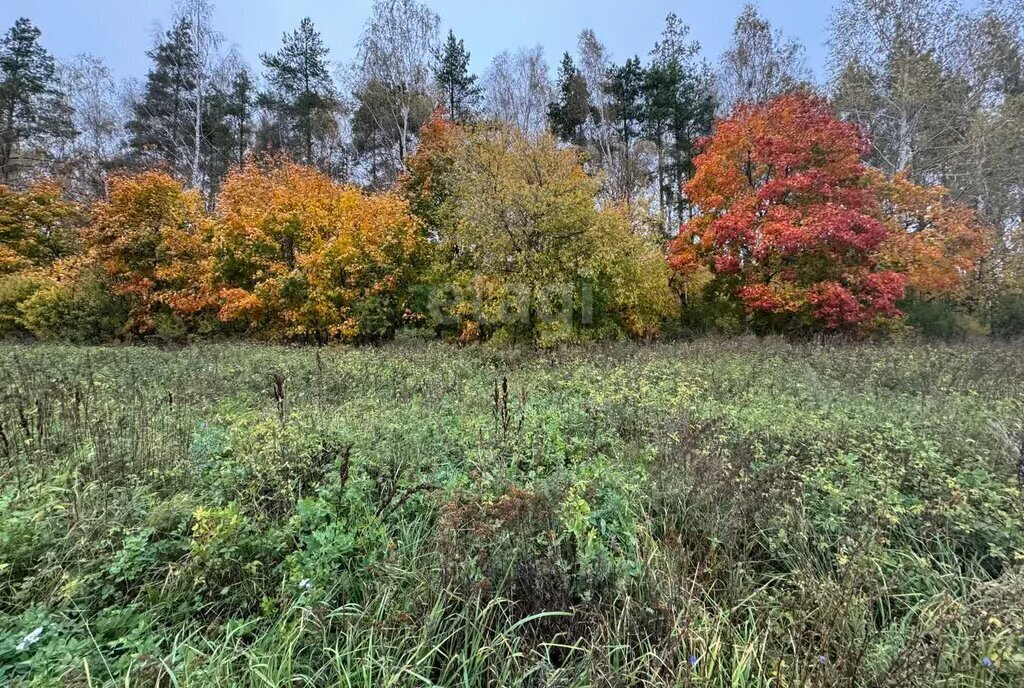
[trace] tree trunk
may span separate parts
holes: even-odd
[[[663,135],[659,131],[657,146],[657,169],[658,187],[659,209],[662,215],[663,228],[663,232],[667,232],[667,228],[669,224],[670,220],[669,214],[665,211],[664,168],[664,154],[663,149],[664,139]]]
[[[202,20],[200,8],[197,4],[194,8],[193,33],[195,43],[196,63],[196,93],[194,127],[194,147],[192,159],[192,170],[191,179],[193,188],[200,189],[200,164],[202,133],[202,116],[205,68],[205,56],[203,51]]]
[[[5,132],[0,150],[0,171],[2,171],[3,179],[5,183],[9,181],[11,161],[13,155],[14,139],[14,99],[12,94],[11,101],[6,116]]]
[[[912,161],[913,155],[912,146],[910,140],[910,124],[905,111],[901,110],[899,116],[899,123],[897,139],[897,144],[898,148],[897,153],[896,168],[893,172],[900,172],[908,169]]]
[[[409,114],[409,108],[403,105],[401,111],[402,121],[400,129],[399,152],[400,164],[404,165],[406,156],[406,147],[408,130]]]

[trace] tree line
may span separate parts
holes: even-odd
[[[954,0],[847,0],[836,7],[830,29],[827,83],[815,86],[801,46],[747,5],[736,20],[730,46],[712,63],[679,17],[671,14],[651,52],[616,63],[593,31],[581,31],[576,52],[563,54],[553,79],[542,46],[499,53],[480,76],[471,72],[468,48],[429,7],[413,0],[377,0],[350,62],[337,64],[311,19],[305,19],[254,67],[226,47],[208,0],[183,0],[147,55],[151,65],[143,82],[118,85],[100,59],[85,55],[60,64],[43,48],[40,29],[20,18],[0,42],[0,242],[0,319],[6,332],[82,339],[229,331],[280,337],[376,339],[407,325],[426,325],[467,339],[511,333],[540,339],[579,335],[584,316],[590,331],[645,335],[681,328],[778,331],[869,330],[908,314],[924,328],[1013,331],[1024,314],[1019,262],[1024,172],[1016,162],[1024,144],[1023,9],[1015,2],[991,2],[965,10]],[[746,191],[719,188],[738,173]]]

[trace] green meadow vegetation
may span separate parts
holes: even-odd
[[[1024,504],[1019,484],[1024,426],[1024,359],[1012,344],[819,344],[747,339],[650,344],[626,343],[547,351],[444,344],[403,337],[382,348],[301,348],[209,343],[181,349],[4,344],[0,349],[0,685],[14,686],[1020,686],[1024,680]]]

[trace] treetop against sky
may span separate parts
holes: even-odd
[[[706,58],[714,62],[728,45],[735,20],[746,0],[724,0],[714,3],[681,2],[677,0],[607,0],[547,2],[540,0],[524,0],[514,3],[459,0],[430,0],[427,4],[440,15],[445,32],[449,28],[465,40],[472,57],[471,69],[480,73],[498,53],[542,44],[552,66],[562,52],[575,50],[578,32],[589,27],[601,38],[617,61],[637,54],[645,56],[661,32],[666,14],[674,11],[690,27]],[[0,3],[0,25],[9,26],[20,16],[29,16],[43,32],[42,44],[60,60],[85,52],[102,57],[117,77],[144,77],[148,64],[144,52],[151,48],[156,30],[169,28],[175,0],[105,0],[101,3],[88,3],[77,0],[43,0]],[[272,0],[221,0],[215,3],[214,25],[250,64],[258,64],[258,54],[278,48],[282,32],[292,30],[305,15],[311,17],[321,31],[335,61],[350,62],[372,4],[371,0],[299,0],[283,3]],[[808,64],[818,79],[824,75],[826,64],[825,37],[833,3],[816,0],[763,0],[757,3],[759,11],[778,29],[805,44]]]

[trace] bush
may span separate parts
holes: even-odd
[[[23,336],[29,334],[29,330],[24,321],[24,314],[21,306],[42,289],[51,286],[51,282],[45,275],[34,272],[21,272],[0,276],[0,336],[6,337],[13,336]]]
[[[126,301],[112,294],[110,285],[99,269],[89,266],[82,266],[71,272],[70,278],[60,281],[50,278],[41,283],[39,288],[17,305],[21,326],[38,339],[86,343],[108,342],[126,336],[130,317],[130,307]]]
[[[955,339],[973,336],[983,336],[987,333],[981,323],[970,314],[963,312],[963,305],[955,300],[943,299],[913,299],[900,304],[900,308],[906,313],[906,324],[914,328],[926,337],[940,339]]]
[[[994,298],[990,307],[990,325],[992,334],[998,337],[1007,338],[1012,338],[1024,335],[1024,294],[1007,293],[1009,294],[1001,294]]]

